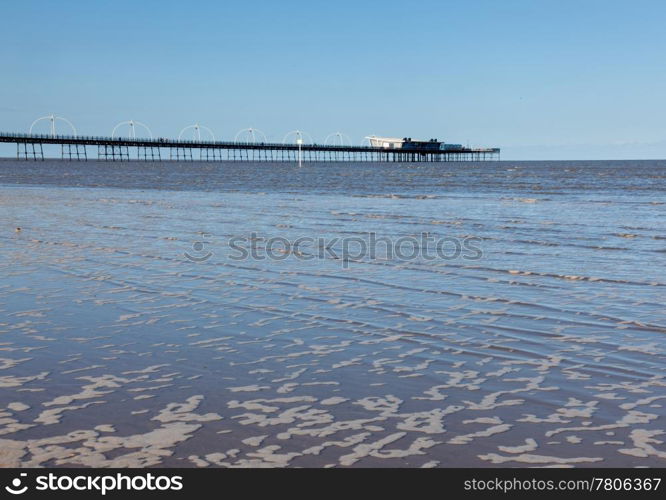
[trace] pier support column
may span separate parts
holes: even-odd
[[[205,148],[200,150],[199,157],[200,161],[209,161],[207,162],[222,161],[222,151],[214,148]]]
[[[159,147],[149,146],[141,146],[137,148],[137,159],[144,161],[161,161],[161,153]]]
[[[129,147],[120,145],[98,145],[98,159],[106,161],[129,161]]]
[[[170,148],[170,159],[178,161],[193,161],[192,152],[191,148],[180,147]]]
[[[17,143],[17,160],[44,160],[43,147],[41,143]]]
[[[86,146],[81,144],[61,144],[61,158],[64,160],[82,160],[87,161],[87,155]]]

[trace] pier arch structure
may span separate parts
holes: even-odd
[[[208,141],[214,143],[216,140],[214,132],[209,127],[202,125],[197,122],[182,129],[178,136],[178,141],[187,141],[191,133],[192,142],[201,143]],[[212,147],[210,148],[199,148],[199,161],[218,161],[222,159],[222,150]],[[189,152],[183,150],[180,152],[183,158],[191,160],[193,156],[191,149]],[[204,140],[202,140],[202,129],[204,132]]]
[[[133,140],[137,140],[137,127],[146,131],[150,140],[154,139],[151,129],[145,124],[139,121],[133,120],[127,120],[119,123],[113,128],[111,138],[121,140],[125,136],[120,134],[127,126],[127,138]],[[130,161],[130,152],[128,146],[110,144],[98,147],[98,156],[100,159],[114,161]],[[150,146],[137,147],[136,154],[136,159],[143,160],[157,161],[161,160],[161,156],[160,149]]]
[[[49,125],[49,135],[54,139],[58,137],[57,128],[58,121],[66,124],[73,133],[73,137],[77,137],[78,134],[76,128],[71,121],[64,117],[52,114],[40,117],[33,121],[29,129],[29,134],[33,135],[35,126],[42,122],[47,121]],[[17,158],[26,159],[44,159],[43,147],[43,143],[25,143],[21,145],[17,143]],[[87,160],[87,152],[84,145],[74,144],[61,144],[61,158],[72,160]]]

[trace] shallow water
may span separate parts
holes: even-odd
[[[443,164],[305,164],[180,164],[37,162],[0,161],[0,465],[91,466],[662,466],[666,465],[666,371],[665,366],[666,162],[599,162]],[[344,256],[342,237],[368,240],[368,232],[389,240],[428,237],[473,244],[478,251],[443,257],[388,258],[382,247],[375,258],[358,254],[356,245]],[[311,240],[298,247],[298,255],[274,248],[273,259],[265,258],[267,240],[276,236],[292,242],[304,237],[334,242],[326,253]],[[254,237],[257,258],[238,260],[229,239]]]

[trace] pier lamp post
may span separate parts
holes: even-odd
[[[77,137],[77,132],[75,127],[70,121],[63,117],[53,114],[41,117],[33,121],[29,129],[29,134],[32,134],[34,128],[37,123],[44,120],[48,121],[50,129],[50,134],[54,139],[57,135],[56,126],[58,120],[65,122],[71,129],[73,133],[73,137]]]
[[[302,148],[303,140],[300,136],[296,141],[296,142],[298,145],[298,162],[299,168],[302,167]]]

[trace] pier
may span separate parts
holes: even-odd
[[[435,162],[500,160],[500,148],[477,148],[439,149],[420,147],[406,149],[365,146],[288,143],[188,140],[160,138],[123,138],[73,135],[4,133],[0,132],[0,143],[16,143],[16,159],[21,160],[45,160],[44,145],[60,145],[60,157],[65,160],[138,161],[206,161],[295,162],[331,162],[335,161],[358,162]]]

